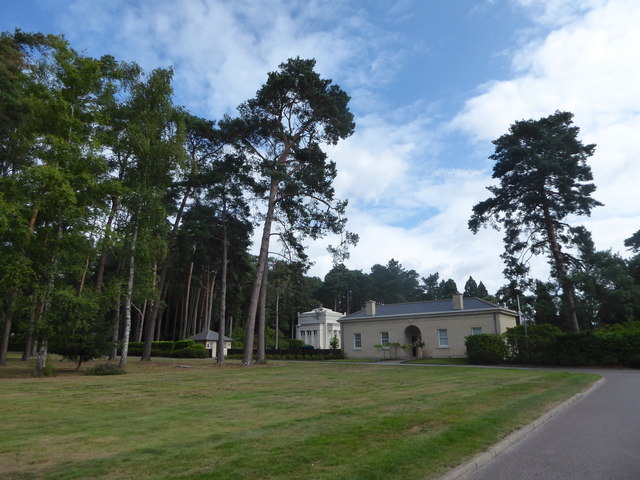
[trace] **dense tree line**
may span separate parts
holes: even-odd
[[[158,68],[147,74],[137,64],[121,62],[110,56],[95,59],[76,52],[62,36],[18,32],[0,35],[0,246],[1,251],[0,285],[5,293],[0,301],[3,327],[0,363],[4,365],[9,342],[19,340],[26,359],[38,354],[37,371],[44,366],[49,349],[80,361],[110,349],[114,359],[120,347],[120,367],[126,367],[129,340],[146,342],[142,358],[148,360],[154,339],[180,339],[215,326],[223,334],[237,326],[245,330],[246,364],[252,364],[253,323],[258,316],[258,348],[264,350],[266,282],[270,252],[270,237],[277,236],[286,254],[288,269],[305,271],[304,240],[333,232],[344,240],[332,249],[338,258],[357,237],[345,230],[344,203],[334,197],[335,164],[320,150],[323,144],[334,143],[352,133],[354,126],[346,92],[314,72],[315,60],[290,59],[273,72],[254,98],[240,105],[238,118],[227,117],[218,122],[198,118],[173,103],[172,69]],[[249,255],[250,237],[257,225],[264,226],[259,257]],[[301,286],[282,280],[277,291],[293,292]]]
[[[215,121],[196,117],[173,103],[172,70],[160,68],[145,73],[136,63],[120,62],[108,55],[97,59],[76,52],[63,37],[18,32],[0,34],[0,274],[2,335],[0,365],[5,365],[9,343],[22,348],[24,361],[37,355],[37,370],[43,368],[49,349],[79,362],[107,352],[125,368],[129,341],[144,342],[143,360],[149,360],[153,340],[179,340],[210,328],[235,338],[245,349],[243,363],[247,365],[265,360],[264,348],[284,346],[294,336],[297,314],[322,305],[347,314],[361,309],[368,299],[389,303],[444,299],[460,290],[454,280],[441,278],[438,272],[423,277],[394,260],[372,266],[369,273],[348,269],[340,260],[358,237],[345,229],[345,202],[336,199],[332,184],[337,170],[320,147],[348,137],[355,127],[345,91],[314,72],[314,60],[290,59],[270,75],[254,97],[239,106],[238,116]],[[545,119],[516,122],[507,134],[496,140],[494,176],[501,184],[488,188],[493,196],[475,206],[469,226],[475,233],[485,224],[504,226],[506,285],[490,296],[484,284],[469,277],[462,292],[517,308],[519,301],[526,318],[572,330],[640,319],[640,230],[624,242],[634,255],[628,260],[610,251],[597,251],[586,228],[569,224],[566,217],[587,214],[600,203],[590,197],[595,190],[587,160],[596,146],[581,144],[570,113],[558,112]],[[304,240],[318,238],[331,231],[341,242],[331,248],[337,263],[323,279],[306,276],[310,263],[304,252]],[[551,266],[551,278],[540,280],[528,277],[528,258],[546,253]],[[255,227],[261,228],[259,255],[250,255],[251,239]]]

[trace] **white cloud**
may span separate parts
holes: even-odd
[[[321,75],[331,78],[338,76],[348,85],[368,87],[389,78],[393,71],[392,66],[402,54],[399,48],[392,50],[393,39],[368,23],[365,16],[341,2],[271,0],[267,2],[260,0],[227,1],[223,0],[139,0],[134,2],[105,0],[75,0],[62,12],[64,28],[70,38],[80,37],[83,44],[97,51],[106,47],[109,53],[119,58],[137,61],[146,69],[174,66],[179,99],[195,114],[218,118],[224,113],[233,114],[240,103],[252,97],[266,78],[266,74],[291,57],[315,58]]]
[[[67,3],[63,12],[65,30],[74,46],[139,62],[146,68],[175,65],[178,100],[196,114],[216,119],[223,113],[234,114],[236,105],[253,96],[270,71],[291,56],[316,57],[321,76],[333,78],[353,97],[352,108],[358,113],[356,134],[327,151],[338,164],[337,196],[350,199],[348,227],[362,238],[346,265],[366,271],[373,265],[394,258],[423,275],[439,271],[442,277],[453,278],[461,289],[469,274],[493,291],[502,285],[501,234],[487,229],[473,236],[466,226],[473,205],[488,196],[484,187],[492,182],[486,170],[442,169],[443,139],[461,144],[457,152],[474,148],[483,151],[517,119],[544,117],[557,109],[573,111],[585,142],[599,144],[592,163],[598,198],[606,204],[585,221],[600,248],[623,249],[621,241],[640,227],[640,201],[635,179],[640,178],[640,145],[635,139],[640,128],[640,28],[640,4],[635,0],[513,0],[535,18],[537,28],[523,32],[524,41],[502,55],[511,55],[512,78],[484,84],[450,123],[434,124],[427,114],[429,105],[389,105],[376,89],[393,79],[409,52],[434,48],[413,37],[410,45],[402,42],[403,32],[389,32],[370,18],[365,5],[359,10],[349,2],[314,0],[185,0],[177,1],[161,0],[74,0]],[[330,241],[311,244],[309,254],[316,264],[311,273],[323,277],[332,265],[324,248]],[[410,13],[411,5],[397,2],[395,15]],[[461,158],[450,158],[451,165],[457,165]]]
[[[486,178],[482,171],[439,170],[412,183],[410,188],[396,192],[408,203],[420,203],[436,210],[436,214],[417,221],[410,227],[393,226],[372,214],[370,209],[348,208],[349,228],[360,235],[360,242],[351,252],[351,257],[344,263],[350,268],[367,272],[374,263],[385,263],[393,257],[407,269],[414,269],[423,276],[439,271],[441,277],[455,279],[459,288],[463,288],[465,280],[471,275],[478,281],[483,281],[490,291],[494,291],[503,284],[501,271],[503,267],[499,257],[502,250],[501,234],[493,230],[485,230],[474,236],[466,227],[473,204],[485,193]],[[331,267],[331,258],[323,250],[332,239],[322,242],[317,242],[310,246],[310,254],[316,263],[310,273],[322,277]]]
[[[539,22],[550,22],[553,17],[555,28],[541,41],[535,41],[521,48],[513,58],[514,77],[509,80],[491,83],[482,87],[482,93],[467,102],[462,112],[453,120],[452,125],[466,132],[477,141],[488,141],[506,133],[510,124],[516,120],[546,116],[556,110],[567,110],[575,113],[574,123],[581,128],[581,136],[585,143],[596,143],[598,147],[591,163],[598,191],[593,195],[606,205],[593,211],[593,219],[584,219],[592,229],[599,248],[613,247],[614,251],[622,251],[624,238],[640,227],[640,191],[635,184],[640,175],[640,164],[637,160],[640,149],[637,134],[640,123],[640,51],[640,5],[637,1],[613,0],[582,3],[580,9],[572,8],[575,2],[560,1],[552,2],[524,1],[526,5],[544,7]]]

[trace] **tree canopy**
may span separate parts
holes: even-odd
[[[487,187],[492,196],[474,206],[468,227],[476,234],[482,225],[503,226],[505,251],[502,255],[505,265],[505,276],[513,280],[526,276],[529,270],[528,262],[530,255],[546,254],[552,269],[552,274],[560,283],[562,290],[563,315],[570,330],[578,331],[579,327],[574,300],[573,285],[568,274],[569,267],[575,259],[568,250],[578,242],[578,231],[566,221],[569,216],[589,215],[593,208],[602,204],[591,196],[595,189],[591,169],[586,162],[596,149],[594,144],[584,145],[578,138],[579,129],[572,123],[573,115],[568,112],[557,112],[538,120],[526,120],[515,122],[506,134],[494,141],[495,153],[489,157],[495,161],[492,177],[498,181],[499,185]]]

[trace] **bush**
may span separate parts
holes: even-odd
[[[507,357],[508,351],[507,347],[502,335],[496,334],[481,334],[477,335],[466,336],[465,340],[468,362],[471,364],[496,364],[504,362],[505,358]]]
[[[556,347],[556,340],[564,334],[557,326],[550,324],[527,324],[526,336],[523,324],[506,330],[504,336],[508,350],[509,359],[513,362],[520,363],[548,364],[554,362]]]
[[[58,375],[57,371],[50,363],[46,363],[44,367],[40,370],[39,377],[54,377]]]
[[[129,342],[128,347],[128,356],[141,356],[143,352],[144,346],[144,342]],[[121,344],[119,347],[119,354],[121,354]],[[152,345],[152,350],[151,354],[154,355],[154,350]]]
[[[190,348],[196,345],[195,341],[190,339],[186,339],[188,340],[181,340],[174,342],[166,342],[172,344],[172,349],[181,349]],[[157,343],[161,343],[159,342],[154,342]]]
[[[209,357],[209,353],[206,349],[204,345],[194,343],[187,347],[174,349],[174,350],[164,356],[169,356],[173,358],[205,358]]]
[[[304,344],[303,340],[297,339],[281,338],[279,341],[279,345],[281,350],[299,350]]]
[[[178,342],[168,341],[153,341],[152,344],[152,349],[159,354],[157,356],[162,356],[159,352],[169,352],[173,350]],[[193,342],[192,340],[188,340],[188,342]],[[143,347],[145,342],[142,342]]]
[[[106,363],[102,364],[98,364],[91,368],[92,369],[87,370],[86,375],[95,375],[99,376],[108,375],[115,375],[122,374],[126,373],[124,369],[120,368],[119,365],[113,364]]]

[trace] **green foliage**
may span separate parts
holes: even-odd
[[[603,327],[579,333],[563,332],[556,326],[549,324],[528,325],[526,336],[523,325],[510,329],[503,335],[488,334],[468,336],[465,340],[469,362],[473,364],[486,364],[508,362],[544,365],[595,366],[625,366],[640,369],[640,322],[628,322]]]
[[[465,337],[465,342],[468,361],[471,364],[498,364],[504,362],[508,355],[508,349],[503,336],[498,334],[482,334],[478,335],[473,335]]]
[[[448,280],[441,279],[438,272],[422,278],[423,283],[422,287],[424,300],[432,300],[451,299],[453,294],[458,293],[458,289],[457,285],[453,279],[446,279]]]
[[[632,263],[625,261],[619,254],[614,254],[610,251],[596,251],[593,242],[589,233],[585,231],[583,244],[580,250],[580,267],[574,269],[572,276],[579,294],[578,298],[584,324],[589,327],[606,325],[640,320],[640,285],[634,277],[631,268]]]
[[[176,348],[170,352],[166,356],[174,358],[206,358],[210,355],[203,344],[194,344],[192,345]]]
[[[517,363],[525,363],[544,364],[548,362],[553,358],[552,351],[555,347],[556,339],[563,334],[561,329],[556,326],[551,324],[528,324],[526,330],[525,336],[525,327],[522,325],[507,329],[504,336],[508,349],[509,361]]]
[[[38,375],[40,377],[56,377],[58,374],[57,370],[49,363],[51,362],[47,362],[44,367],[40,369],[40,371]]]
[[[632,252],[636,253],[640,253],[640,230],[638,230],[630,237],[624,240],[624,245],[629,248]]]
[[[289,349],[295,351],[297,351],[305,345],[304,341],[303,341],[299,339],[286,339],[286,343],[284,338],[282,344],[282,349]]]
[[[151,354],[152,356],[176,358],[206,358],[210,355],[204,345],[195,343],[193,340],[181,340],[176,342],[168,341],[156,341],[152,343]],[[129,342],[129,356],[141,356],[144,348],[144,342]]]
[[[339,349],[339,341],[338,337],[334,335],[329,342],[330,348],[333,351],[338,351]]]
[[[337,360],[345,358],[341,350],[321,349],[315,349],[313,346],[305,346],[299,349],[266,350],[266,357],[270,360],[301,360],[316,361]],[[229,351],[227,358],[230,359],[242,359],[243,355],[241,351],[235,348],[233,351]]]
[[[568,112],[556,112],[550,116],[536,120],[519,121],[510,126],[509,132],[494,141],[495,153],[489,157],[496,162],[493,169],[493,178],[499,180],[499,185],[488,187],[491,197],[475,205],[468,226],[476,234],[483,225],[503,225],[505,252],[501,255],[505,263],[505,276],[511,281],[518,281],[528,275],[529,267],[525,260],[531,255],[546,254],[552,267],[552,273],[561,285],[563,309],[567,329],[579,331],[573,297],[573,285],[568,276],[568,268],[575,260],[566,249],[579,243],[582,230],[571,227],[566,221],[567,217],[577,215],[589,215],[592,209],[602,204],[590,196],[595,190],[592,173],[586,161],[594,153],[595,145],[584,145],[578,138],[579,129],[572,124],[573,115]]]
[[[174,342],[162,342],[169,344],[169,343],[173,344],[171,348],[169,350],[173,349],[177,349],[190,348],[196,346],[195,340],[187,339],[185,340],[181,340]],[[161,342],[159,342],[154,342],[154,344],[157,344]]]
[[[110,363],[103,363],[101,364],[97,364],[91,368],[87,370],[86,375],[100,376],[126,374],[125,370],[119,367],[119,365]]]
[[[469,297],[478,297],[478,287],[477,283],[473,278],[471,275],[466,282],[464,288],[463,295]]]
[[[406,270],[402,266],[396,259],[390,259],[386,266],[377,264],[372,267],[369,277],[369,281],[371,286],[371,298],[384,303],[401,303],[420,300],[421,296],[418,279],[420,278],[418,273],[414,270]]]
[[[69,288],[60,288],[53,293],[52,306],[48,319],[49,351],[60,355],[64,358],[77,362],[79,368],[82,363],[108,354],[111,348],[111,339],[112,335],[109,322],[105,321],[104,317],[100,312],[100,297],[90,292],[83,296],[79,296]]]

